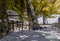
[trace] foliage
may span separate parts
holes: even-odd
[[[49,0],[38,0],[34,1],[36,0],[31,0],[32,3],[38,15],[44,15],[48,17],[50,17],[52,13],[53,15],[55,12],[55,5],[54,5],[56,1],[57,0],[51,0],[53,1]]]
[[[33,19],[35,19],[36,18],[35,15],[37,15],[38,18],[39,16],[44,16],[44,18],[47,18],[47,17],[53,17],[51,16],[52,14],[60,14],[60,0],[0,0],[0,18],[7,18],[8,17],[7,10],[13,10],[16,11],[20,15],[21,19],[22,20],[26,18],[26,15],[28,16],[29,19],[29,21],[33,21]],[[32,12],[36,12],[34,14]],[[33,10],[32,10],[32,7],[33,7]],[[31,3],[29,3],[31,1]],[[32,7],[30,5],[32,5]],[[25,15],[25,14],[27,14]],[[34,11],[33,11],[34,10]]]
[[[31,0],[31,2],[33,5],[36,11],[38,16],[43,16],[43,23],[45,19],[46,20],[46,18],[50,17],[49,18],[54,17],[50,15],[54,14],[58,14],[59,13],[58,10],[59,8],[57,8],[58,6],[59,7],[59,5],[56,7],[56,5],[56,3],[57,5],[59,1],[60,3],[60,1],[56,0]],[[45,21],[45,22],[46,22],[47,21]]]

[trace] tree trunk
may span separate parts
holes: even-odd
[[[29,16],[28,17],[30,16],[29,20],[31,17],[32,21],[31,21],[33,25],[33,22],[37,22],[37,17],[36,17],[36,14],[34,10],[34,8],[33,5],[31,3],[30,0],[20,0],[21,1],[20,3],[21,3],[21,8],[24,8],[24,16],[26,16],[28,14]],[[23,4],[24,4],[24,5]],[[23,6],[23,7],[22,7]],[[27,19],[26,20],[27,20]]]
[[[33,27],[34,23],[33,25],[33,22],[37,22],[37,16],[34,8],[30,1],[31,0],[27,0],[27,7],[28,5],[27,11],[29,16],[30,16],[29,20],[31,17],[32,20],[28,22],[32,22],[30,25],[29,23],[30,27]],[[31,24],[32,24],[32,25],[31,26]],[[29,29],[30,29],[30,28],[29,27]]]
[[[46,18],[43,14],[43,24],[46,24]]]

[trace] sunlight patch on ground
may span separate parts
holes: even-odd
[[[24,39],[30,36],[23,35],[19,35],[20,37],[20,38]]]

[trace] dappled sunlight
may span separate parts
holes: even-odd
[[[30,40],[33,41],[39,41],[37,40]]]
[[[51,41],[51,39],[59,41],[57,40],[60,40],[60,34],[52,30],[53,31],[46,32],[48,31],[34,31],[36,32],[40,32],[38,33],[42,34],[42,37],[43,35],[46,39],[50,39]]]
[[[23,41],[49,41],[43,37],[40,33],[33,31],[23,31],[23,33],[19,32],[16,32],[11,34],[7,36],[3,39],[2,40],[2,41],[6,40],[10,41],[8,40],[13,41],[21,41],[19,40]],[[40,40],[40,39],[41,39],[42,40]]]
[[[34,38],[35,37],[39,37],[39,35],[33,35],[32,37]]]
[[[1,40],[0,41],[59,41],[60,39],[60,0],[0,0],[0,38]]]
[[[29,37],[30,36],[24,35],[19,35],[19,36],[22,40]]]

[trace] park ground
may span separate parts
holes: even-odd
[[[27,31],[29,30],[23,30],[23,34],[22,31],[18,31],[14,32],[13,33],[8,35],[0,40],[1,41],[59,41],[60,39],[60,34],[54,31],[43,31],[37,30],[33,30]]]

